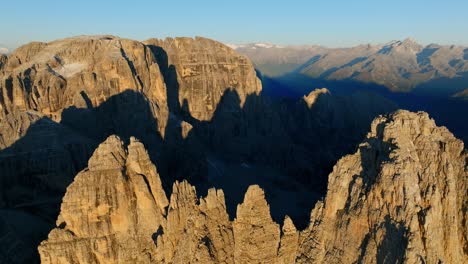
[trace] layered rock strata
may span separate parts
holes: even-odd
[[[233,221],[227,216],[223,191],[211,189],[205,198],[197,198],[195,188],[186,182],[175,182],[168,206],[155,168],[149,161],[141,143],[132,140],[126,152],[117,137],[111,137],[97,149],[85,170],[78,175],[65,196],[57,226],[40,246],[41,260],[46,263],[103,263],[132,261],[166,263],[419,263],[463,263],[467,261],[467,228],[466,224],[468,203],[467,185],[468,181],[467,164],[468,156],[461,141],[457,139],[444,127],[439,127],[423,112],[398,111],[392,114],[376,118],[366,138],[355,154],[343,157],[335,166],[329,177],[327,196],[322,202],[318,202],[312,211],[309,227],[299,233],[288,216],[281,227],[271,219],[269,206],[262,189],[255,185],[249,187]],[[105,242],[96,245],[97,237],[106,237]],[[135,176],[146,179],[136,186]],[[140,158],[134,158],[136,148]],[[116,192],[117,187],[126,191]]]
[[[178,96],[174,103],[184,111],[188,112],[194,118],[201,121],[206,121],[212,119],[213,115],[224,93],[229,90],[234,91],[238,94],[240,102],[240,107],[242,107],[248,95],[258,95],[261,91],[261,82],[257,77],[253,65],[246,57],[239,55],[232,49],[220,43],[201,37],[193,38],[168,38],[164,40],[152,39],[145,41],[145,44],[152,49],[156,53],[161,65],[167,65],[160,67],[165,71],[166,79],[170,80],[170,87]]]

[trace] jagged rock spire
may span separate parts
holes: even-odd
[[[153,165],[147,163],[147,155],[140,142],[133,139],[128,147],[129,154],[125,149],[121,140],[116,136],[111,136],[96,149],[88,164],[88,168],[79,173],[67,190],[62,202],[60,214],[57,221],[57,228],[51,231],[47,240],[41,243],[39,250],[42,263],[62,263],[66,261],[70,263],[101,263],[124,262],[149,262],[155,253],[155,246],[151,235],[161,226],[165,224],[164,211],[160,206],[167,203],[159,177]],[[145,253],[135,255],[136,251]],[[152,171],[147,169],[153,167]]]
[[[370,132],[355,154],[346,156],[338,162],[329,178],[327,198],[314,209],[309,229],[302,233],[299,254],[297,261],[301,263],[462,263],[467,261],[466,248],[466,229],[467,183],[468,177],[466,169],[467,155],[462,142],[454,137],[445,127],[437,127],[434,122],[425,112],[413,113],[406,111],[398,111],[393,114],[376,118],[372,124]]]
[[[231,223],[226,212],[225,198],[222,190],[210,189],[206,198],[197,198],[195,187],[185,181],[174,183],[169,205],[162,189],[155,166],[151,163],[142,144],[133,138],[127,151],[118,137],[111,136],[96,150],[89,163],[90,167],[79,173],[65,195],[56,227],[38,249],[43,263],[119,263],[128,262],[151,263],[423,263],[465,263],[467,259],[466,250],[466,209],[468,204],[467,191],[467,154],[461,141],[457,139],[444,127],[439,127],[423,112],[398,111],[392,114],[375,118],[371,130],[355,154],[343,157],[335,166],[329,177],[327,196],[323,202],[319,202],[311,212],[311,221],[307,229],[299,233],[289,217],[285,218],[282,228],[272,220],[264,192],[257,184],[248,188],[242,204],[238,205],[236,219]]]

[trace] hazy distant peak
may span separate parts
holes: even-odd
[[[226,46],[230,47],[230,48],[235,50],[236,49],[240,48],[244,45],[233,44],[229,43],[225,43]]]
[[[410,37],[409,37],[405,39],[404,38],[403,43],[412,44],[418,44],[418,43],[414,38]]]
[[[255,47],[266,48],[281,48],[283,47],[278,45],[267,43],[257,43],[253,44]]]
[[[265,49],[276,48],[285,48],[282,46],[270,43],[262,42],[261,43],[257,43],[239,44],[225,44],[229,47],[233,49],[255,49],[260,48]]]
[[[417,42],[417,41],[412,38],[407,38],[401,42],[401,46],[402,46],[413,49],[418,49],[422,48],[422,45]]]

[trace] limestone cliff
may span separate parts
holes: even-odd
[[[60,214],[57,221],[57,228],[50,232],[48,240],[42,243],[39,249],[43,263],[139,263],[152,261],[155,250],[152,235],[164,222],[165,208],[168,203],[156,170],[149,160],[149,156],[141,143],[132,138],[128,150],[124,149],[123,144],[118,137],[111,136],[97,148],[88,163],[88,168],[79,173],[72,184],[67,188],[67,192],[63,199]]]
[[[87,163],[94,141],[80,135],[67,127],[57,123],[37,112],[13,110],[0,120],[0,246],[6,250],[0,250],[0,262],[11,263],[30,263],[32,258],[38,258],[37,245],[44,239],[57,215],[61,199],[67,186],[72,182],[73,178],[83,167]]]
[[[86,169],[80,173],[67,191],[57,225],[40,247],[41,260],[45,263],[123,263],[127,262],[154,263],[465,263],[467,259],[467,165],[468,157],[462,142],[455,138],[445,127],[437,127],[427,114],[398,111],[392,114],[375,118],[367,137],[354,154],[346,156],[337,163],[329,177],[327,197],[312,209],[310,227],[299,233],[288,216],[281,227],[271,219],[269,206],[262,189],[255,185],[249,187],[233,221],[227,215],[223,190],[210,189],[205,198],[198,198],[194,187],[185,181],[174,184],[169,204],[163,191],[155,168],[149,160],[141,144],[132,139],[127,152],[119,139],[112,136],[96,150]]]
[[[319,203],[312,212],[310,227],[301,234],[297,263],[467,263],[467,228],[466,224],[468,203],[467,185],[468,181],[467,166],[468,157],[462,142],[454,137],[445,127],[437,127],[425,112],[413,113],[402,110],[393,114],[375,119],[370,132],[355,154],[344,157],[337,163],[329,177],[327,196],[323,203]]]
[[[426,115],[401,112],[376,119],[368,137],[356,154],[342,158],[329,178],[327,198],[313,209],[310,227],[300,233],[291,219],[303,228],[295,219],[308,219],[307,215],[319,195],[315,191],[326,185],[326,176],[337,159],[348,152],[362,139],[371,120],[378,114],[394,110],[395,106],[387,100],[365,93],[344,97],[336,96],[324,89],[312,93],[296,104],[273,103],[260,96],[261,86],[251,62],[220,43],[202,38],[181,38],[140,42],[109,36],[83,36],[45,43],[31,43],[0,59],[0,261],[12,263],[32,261],[39,241],[43,241],[51,227],[56,227],[40,247],[42,261],[54,263],[158,262],[163,263],[244,263],[339,262],[412,261],[418,257],[428,262],[454,262],[466,259],[466,157],[462,144],[443,128],[438,128]],[[61,215],[54,225],[62,197]],[[205,197],[197,197],[195,186]],[[284,219],[283,226],[275,223]],[[65,188],[72,182],[64,196]]]
[[[226,211],[224,196],[222,190],[210,189],[206,197],[198,199],[194,187],[185,181],[175,182],[169,204],[163,190],[159,176],[141,143],[132,138],[127,151],[118,137],[111,136],[97,148],[88,163],[88,167],[77,175],[74,181],[68,188],[61,207],[61,212],[57,220],[57,227],[51,231],[47,240],[41,243],[39,250],[42,263],[194,263],[265,263],[265,261],[276,263],[278,259],[292,260],[290,241],[297,244],[297,233],[290,219],[284,228],[285,241],[281,244],[280,257],[277,251],[280,245],[280,226],[272,221],[263,191],[257,186],[252,186],[248,189],[243,202],[238,208],[237,218],[232,223]]]
[[[25,136],[30,126],[34,123],[39,120],[43,117],[40,113],[32,111],[26,112],[16,110],[2,117],[2,121],[0,124],[0,149],[4,149],[14,144],[21,137]]]
[[[160,72],[159,67],[148,48],[140,42],[109,36],[81,36],[45,43],[34,42],[21,47],[8,56],[8,61],[3,67],[3,72],[0,76],[0,111],[9,112],[16,108],[23,110],[34,110],[42,113],[56,121],[60,121],[62,111],[71,106],[82,108],[96,107],[113,95],[129,89],[143,93],[158,107],[159,111],[154,113],[160,120],[161,130],[167,117],[166,95],[163,78]]]
[[[46,43],[34,42],[23,46],[6,56],[0,55],[0,219],[0,247],[11,248],[0,252],[0,263],[4,258],[9,262],[20,259],[18,252],[23,252],[26,259],[35,258],[35,248],[48,232],[58,213],[61,199],[76,173],[84,168],[97,145],[110,135],[117,134],[127,141],[130,136],[138,137],[148,148],[151,159],[158,162],[161,175],[166,176],[165,188],[169,188],[175,179],[193,179],[201,175],[205,178],[206,162],[202,152],[203,148],[194,135],[194,124],[182,120],[176,107],[168,101],[168,96],[179,98],[179,88],[171,77],[180,78],[181,87],[188,87],[183,94],[188,103],[198,107],[206,101],[197,101],[204,96],[199,89],[209,90],[220,94],[238,89],[240,94],[256,93],[262,88],[249,61],[218,42],[202,38],[191,39],[179,38],[177,49],[165,51],[161,47],[112,36],[79,36]],[[179,75],[189,66],[200,71],[196,80],[205,80],[195,83]],[[176,75],[169,74],[167,62],[161,61],[159,52],[178,59],[171,68]],[[27,229],[30,221],[46,223],[40,227]],[[208,117],[213,113],[213,109],[203,113]],[[198,55],[188,62],[186,56]],[[215,109],[218,102],[210,101]],[[18,243],[14,242],[11,237],[17,237]],[[23,233],[17,230],[30,230]]]
[[[168,38],[164,40],[151,39],[145,42],[145,43],[156,52],[164,63],[160,62],[160,64],[167,64],[166,77],[174,79],[170,86],[178,96],[178,103],[184,111],[188,111],[191,116],[199,120],[210,120],[212,117],[223,95],[228,89],[237,92],[240,100],[240,106],[243,106],[247,96],[250,94],[259,94],[261,90],[261,85],[260,81],[257,77],[253,65],[246,57],[239,55],[232,49],[220,43],[201,37],[193,38]]]
[[[1,71],[3,67],[6,63],[8,58],[6,55],[2,54],[0,54],[0,71]]]

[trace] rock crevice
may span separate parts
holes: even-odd
[[[312,210],[309,227],[299,232],[288,216],[281,227],[272,220],[269,207],[262,189],[255,184],[249,187],[233,221],[228,220],[223,190],[210,189],[205,198],[197,198],[195,187],[184,181],[174,183],[170,201],[166,199],[155,166],[151,164],[141,143],[132,139],[127,151],[118,138],[113,135],[100,145],[89,162],[90,167],[79,173],[64,198],[57,226],[40,246],[41,260],[45,263],[104,263],[120,262],[163,263],[421,263],[466,263],[467,231],[466,223],[467,195],[467,154],[461,141],[457,139],[444,127],[439,127],[423,112],[398,111],[392,114],[375,118],[367,137],[354,154],[343,157],[335,166],[329,177],[327,197]],[[136,176],[146,177],[146,183]]]

